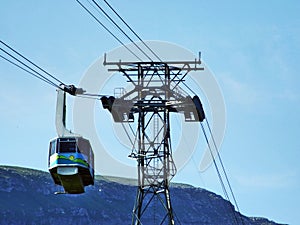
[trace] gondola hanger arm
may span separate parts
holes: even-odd
[[[81,94],[85,92],[82,88],[78,88],[73,85],[67,85],[61,84],[59,89],[57,89],[57,94],[56,113],[56,130],[59,137],[78,136],[80,136],[74,133],[73,133],[69,130],[66,127],[66,93],[68,93],[74,96],[78,94]]]

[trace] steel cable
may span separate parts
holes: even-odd
[[[230,202],[230,199],[228,194],[224,183],[220,172],[215,159],[210,145],[209,142],[207,135],[204,128],[203,124],[201,122],[201,127],[207,144],[209,149],[210,154],[212,158],[214,166],[216,170],[219,180],[220,183],[224,194],[227,200]],[[236,224],[238,224],[238,221],[236,217],[234,209],[231,209],[233,215],[235,220]]]
[[[115,39],[123,46],[133,55],[139,60],[142,61],[142,59],[138,56],[130,49],[115,35],[96,17],[93,13],[78,0],[76,0],[79,5],[86,11],[87,11],[89,15],[93,17],[97,22],[99,24]]]

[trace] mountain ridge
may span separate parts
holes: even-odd
[[[8,166],[0,166],[0,224],[90,224],[131,224],[131,214],[134,202],[136,191],[135,179],[96,175],[95,186],[86,187],[86,193],[81,195],[54,195],[53,193],[63,189],[53,184],[50,174],[44,171],[20,167]],[[187,184],[176,184],[170,186],[174,211],[182,224],[205,224],[209,225],[218,224],[222,224],[227,225],[234,224],[232,217],[228,211],[234,207],[231,203],[225,200],[220,196],[201,188],[197,188]],[[265,218],[257,217],[247,217],[236,212],[235,215],[243,219],[245,225],[277,225],[279,224]],[[153,224],[152,215],[142,224]]]

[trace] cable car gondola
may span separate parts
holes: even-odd
[[[61,86],[61,88],[57,90],[56,121],[56,126],[58,137],[50,141],[48,163],[48,168],[55,184],[63,186],[65,193],[72,194],[79,194],[84,192],[85,186],[94,185],[94,154],[90,142],[81,136],[66,129],[65,125],[66,113],[66,95],[65,91],[73,95],[77,89],[73,86]]]
[[[56,138],[50,142],[49,151],[49,157],[48,162],[49,170],[54,181],[58,185],[62,185],[64,188],[66,193],[74,194],[83,193],[84,191],[84,187],[90,185],[94,185],[94,155],[91,147],[90,142],[82,137],[78,136],[79,137],[60,137]]]

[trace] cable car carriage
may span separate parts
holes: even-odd
[[[90,185],[94,185],[94,155],[89,141],[80,136],[78,137],[60,137],[56,138],[50,142],[49,151],[49,159],[48,161],[49,171],[56,185],[62,185],[64,188],[66,193],[74,194],[83,193],[84,191],[84,187]]]
[[[48,168],[55,184],[63,186],[65,193],[72,194],[77,194],[84,193],[85,186],[94,185],[94,154],[89,141],[81,136],[73,133],[65,128],[66,109],[65,104],[66,92],[75,95],[74,92],[70,92],[70,87],[77,89],[73,86],[67,86],[69,87],[62,86],[62,88],[57,90],[56,121],[56,126],[58,137],[50,141],[48,163]]]

